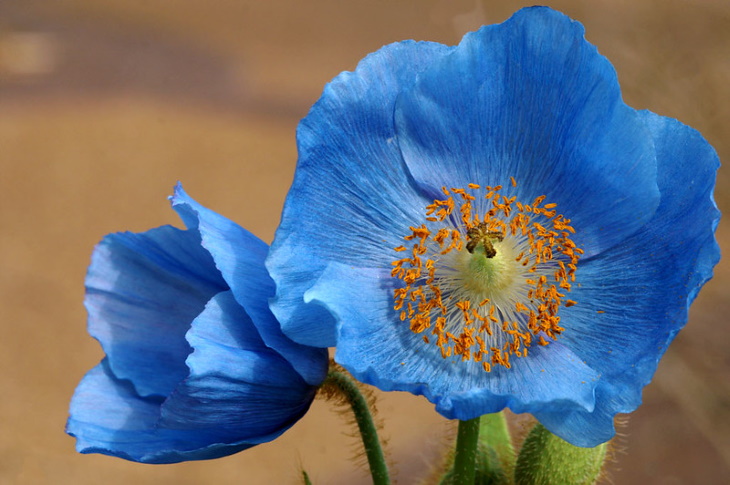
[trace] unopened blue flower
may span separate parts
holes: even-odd
[[[242,227],[194,202],[178,184],[171,202],[189,229],[181,230],[167,225],[142,233],[119,233],[106,236],[94,252],[86,280],[89,333],[100,342],[107,356],[83,378],[72,399],[66,431],[77,438],[77,450],[83,453],[101,453],[144,463],[166,463],[222,457],[276,438],[303,416],[312,402],[317,387],[326,376],[327,351],[296,344],[285,337],[267,305],[275,289],[263,263],[269,247]]]
[[[688,308],[720,257],[713,233],[720,217],[712,197],[718,158],[700,134],[675,120],[625,106],[613,67],[584,38],[584,27],[552,9],[537,7],[519,11],[510,20],[466,35],[457,47],[407,41],[390,45],[366,57],[355,70],[334,78],[298,129],[299,163],[267,265],[278,288],[272,307],[288,337],[306,345],[336,346],[336,360],[361,380],[381,388],[425,395],[445,417],[465,420],[507,408],[535,415],[548,429],[577,446],[594,446],[614,436],[613,416],[635,410],[664,350],[686,322]]]

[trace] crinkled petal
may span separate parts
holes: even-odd
[[[553,432],[575,444],[593,447],[614,435],[613,416],[619,412],[632,412],[641,402],[641,389],[651,381],[661,356],[687,320],[689,306],[704,283],[710,279],[714,265],[719,261],[720,251],[713,234],[720,217],[712,196],[716,171],[720,164],[715,151],[696,131],[674,120],[648,112],[641,112],[657,145],[659,165],[658,183],[663,198],[654,218],[635,235],[605,253],[582,264],[578,276],[581,283],[570,295],[580,304],[562,311],[565,332],[560,341],[574,350],[587,364],[602,374],[597,397],[599,404],[593,413],[579,412],[556,417],[546,413],[537,417]]]
[[[278,288],[272,307],[287,336],[304,344],[323,347],[335,345],[335,333],[332,318],[316,306],[302,304],[302,295],[323,270],[327,260],[332,259],[362,267],[380,267],[389,255],[385,249],[399,245],[404,231],[421,216],[427,201],[416,193],[404,165],[396,142],[392,117],[395,100],[401,90],[414,82],[417,73],[427,64],[444,55],[451,48],[438,44],[407,41],[387,46],[365,58],[354,72],[345,72],[328,84],[322,96],[299,126],[297,134],[299,160],[295,177],[267,264]]]
[[[320,384],[326,375],[328,358],[326,350],[302,345],[292,341],[282,333],[280,325],[269,308],[269,299],[275,295],[275,286],[264,265],[264,260],[268,253],[268,247],[265,243],[245,229],[226,218],[202,206],[186,194],[179,183],[171,200],[174,208],[180,215],[189,228],[200,232],[203,247],[210,252],[217,267],[233,292],[236,299],[253,321],[256,328],[267,345],[286,357],[302,376],[312,385]]]
[[[549,409],[557,411],[577,408],[590,412],[594,406],[594,391],[599,376],[566,347],[556,343],[544,347],[536,346],[531,349],[529,358],[512,360],[511,370],[498,366],[486,373],[479,362],[443,359],[437,346],[423,343],[422,335],[413,334],[407,323],[399,320],[393,309],[393,279],[388,272],[368,269],[357,269],[333,263],[327,269],[315,286],[306,294],[307,298],[324,306],[337,317],[339,332],[335,359],[357,378],[386,391],[397,390],[422,394],[436,404],[437,411],[448,418],[465,420],[508,407],[518,413]]]
[[[108,357],[110,366],[118,378],[130,380],[140,395],[166,396],[188,372],[184,362],[191,350],[184,337],[194,319],[213,295],[228,288],[216,269],[210,256],[200,245],[200,238],[196,233],[165,226],[138,234],[125,232],[106,236],[95,249],[86,279],[86,300],[89,333],[99,341]]]
[[[613,246],[636,231],[651,218],[659,202],[656,180],[656,163],[652,140],[636,111],[623,103],[615,71],[609,62],[585,39],[582,25],[549,8],[535,7],[521,10],[505,23],[485,27],[467,35],[452,53],[437,60],[420,74],[414,87],[403,92],[396,105],[395,116],[398,142],[411,174],[426,191],[438,197],[442,186],[464,188],[470,183],[507,186],[506,196],[514,195],[525,204],[543,194],[580,230],[573,239],[590,256]],[[510,176],[517,180],[517,188],[510,188]]]
[[[80,453],[99,453],[145,463],[175,463],[181,461],[211,459],[233,454],[256,444],[247,442],[229,443],[211,443],[206,436],[200,433],[183,430],[162,429],[157,426],[162,398],[151,397],[143,398],[138,395],[128,381],[115,378],[106,359],[88,373],[78,386],[72,399],[66,431],[77,439],[76,448]]]
[[[255,325],[229,291],[214,296],[204,311],[194,322],[186,337],[194,350],[186,362],[190,369],[190,374],[163,404],[160,426],[164,428],[193,430],[206,436],[210,442],[234,442],[244,440],[250,443],[257,443],[270,440],[290,427],[307,411],[314,397],[315,388],[307,384],[286,359],[268,347],[258,335]]]
[[[716,172],[720,165],[717,153],[699,132],[674,119],[660,116],[648,111],[641,111],[641,115],[654,138],[659,162],[658,184],[662,195],[662,203],[655,218],[644,228],[645,236],[638,235],[629,242],[638,245],[639,240],[649,238],[665,249],[668,245],[672,248],[669,259],[683,263],[680,270],[686,277],[683,282],[686,289],[686,312],[701,288],[712,276],[712,270],[720,259],[720,250],[714,234],[720,219],[720,213],[714,200],[713,192],[715,185]],[[673,226],[671,232],[666,230],[668,226]]]

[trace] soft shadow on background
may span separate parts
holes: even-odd
[[[515,9],[533,2],[485,1],[307,1],[178,0],[172,2],[133,0],[59,0],[53,1],[0,1],[0,361],[0,483],[235,484],[296,483],[299,466],[307,468],[316,484],[369,484],[365,472],[350,465],[355,441],[343,435],[342,419],[319,401],[300,423],[278,440],[221,460],[160,466],[142,465],[104,456],[75,454],[73,439],[63,434],[68,402],[79,379],[103,357],[98,344],[86,334],[82,279],[93,247],[105,233],[124,230],[141,231],[164,224],[180,225],[166,199],[178,179],[197,200],[271,242],[296,162],[295,128],[329,80],[384,44],[410,38],[454,44],[470,29],[505,20]],[[585,24],[588,39],[615,64],[627,104],[679,119],[702,132],[726,163],[730,160],[730,3],[721,0],[567,1],[545,2]],[[694,305],[688,327],[677,338],[644,395],[644,404],[622,427],[611,475],[615,484],[722,484],[730,474],[730,305],[727,260],[722,262]],[[437,461],[450,426],[424,399],[405,394],[380,394],[379,406],[401,484],[416,483]],[[727,174],[720,171],[716,197],[722,210],[729,210]],[[721,226],[718,235],[727,255],[728,232]]]

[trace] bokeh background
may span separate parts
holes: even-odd
[[[456,44],[464,33],[483,24],[500,22],[529,1],[349,1],[138,0],[0,0],[0,438],[0,483],[217,484],[296,483],[300,465],[308,470],[316,484],[363,484],[369,481],[364,472],[350,463],[357,443],[342,432],[348,429],[326,403],[316,402],[304,419],[277,441],[221,460],[165,466],[140,465],[104,456],[75,454],[73,439],[63,433],[68,403],[78,379],[103,356],[97,343],[86,334],[82,279],[93,247],[104,234],[121,230],[142,231],[162,224],[180,224],[165,198],[179,179],[196,199],[271,242],[296,162],[295,129],[328,80],[384,44],[410,38]],[[677,118],[701,131],[725,161],[730,160],[730,2],[721,0],[563,1],[545,2],[585,24],[588,39],[615,64],[627,104]],[[688,328],[678,336],[644,395],[645,404],[622,426],[611,476],[615,484],[722,484],[730,477],[730,295],[727,289],[730,265],[723,261],[693,307]],[[435,414],[425,400],[407,394],[380,394],[380,413],[400,484],[416,483],[437,462],[452,425]],[[719,171],[717,198],[720,208],[729,209],[727,172]],[[718,236],[727,254],[729,232],[721,225]]]

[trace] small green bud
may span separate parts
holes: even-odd
[[[515,471],[515,484],[520,485],[590,485],[595,483],[599,478],[606,456],[607,445],[605,443],[593,448],[583,448],[574,446],[554,435],[538,423],[529,433],[518,456]]]

